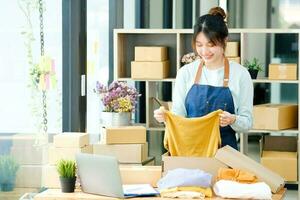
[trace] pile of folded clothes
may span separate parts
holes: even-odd
[[[217,181],[214,185],[213,188],[215,194],[223,198],[227,198],[250,199],[272,199],[271,189],[266,183],[262,182],[258,182],[257,178],[255,175],[248,172],[237,169],[220,168],[218,172]]]
[[[190,198],[205,199],[205,197],[212,197],[212,192],[211,188],[212,180],[212,175],[198,169],[190,169],[178,168],[173,170],[169,170],[165,176],[159,180],[157,184],[160,192],[161,197],[170,198]]]

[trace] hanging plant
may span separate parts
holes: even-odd
[[[55,66],[54,60],[49,57],[44,55],[44,23],[43,25],[44,2],[41,0],[19,0],[18,3],[20,8],[25,16],[26,24],[23,28],[22,34],[25,38],[25,42],[24,42],[27,54],[28,63],[30,67],[29,72],[29,88],[31,89],[32,103],[31,101],[32,112],[36,118],[36,125],[38,133],[47,133],[48,129],[47,108],[47,91],[51,88],[56,88],[57,81],[56,77]],[[35,41],[32,22],[32,14],[36,12],[39,11],[40,43],[40,58],[38,63],[34,62],[33,53],[33,42]],[[45,138],[43,137],[36,137],[39,138]]]

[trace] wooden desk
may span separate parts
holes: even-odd
[[[62,193],[60,189],[49,189],[35,196],[34,200],[83,200],[117,200],[118,198],[107,197],[103,196],[89,194],[78,191],[74,193]],[[272,200],[281,200],[285,197],[286,189],[282,189],[282,190],[272,196]],[[171,200],[167,198],[153,197],[145,197],[143,198],[131,198],[131,200],[162,200],[166,199]],[[223,198],[218,197],[214,197],[212,198],[207,198],[205,199],[212,200],[222,200]],[[189,199],[184,199],[187,200]]]

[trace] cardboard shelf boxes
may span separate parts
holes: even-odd
[[[261,104],[259,105],[255,105],[253,109],[253,128],[256,129],[279,130],[293,128],[297,128],[298,124],[298,106],[293,104]]]
[[[260,142],[260,148],[261,164],[267,168],[277,173],[283,177],[287,181],[297,181],[298,174],[297,148],[297,137],[289,136],[264,136]]]
[[[233,61],[239,63],[240,65],[241,61],[241,60],[239,56],[239,51],[240,53],[239,46],[239,42],[237,41],[231,41],[227,42],[227,45],[225,51],[225,55],[228,59],[229,61]]]
[[[131,78],[134,79],[161,79],[165,78],[169,76],[170,64],[169,60],[168,59],[168,51],[167,47],[163,46],[136,46],[135,49],[135,61],[131,61]]]
[[[281,63],[279,64],[269,64],[269,79],[274,80],[297,80],[297,64],[291,63],[289,64],[285,63]]]

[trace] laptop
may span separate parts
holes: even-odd
[[[82,191],[87,193],[120,198],[132,197],[147,196],[155,196],[160,193],[149,184],[140,184],[126,185],[122,185],[122,181],[118,164],[118,160],[112,156],[97,155],[91,154],[80,153],[76,154],[76,158],[78,173],[80,179],[81,187]]]

